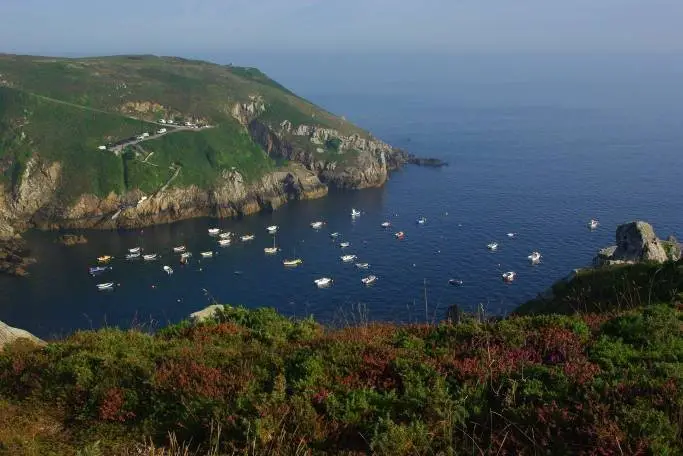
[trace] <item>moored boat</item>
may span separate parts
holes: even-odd
[[[373,275],[369,275],[369,276],[362,278],[361,281],[364,285],[370,285],[376,282],[377,280],[377,276]]]
[[[152,261],[157,259],[158,257],[158,255],[156,254],[147,254],[142,256],[145,261]]]
[[[369,263],[356,263],[355,266],[359,269],[369,269],[370,266]]]
[[[103,267],[99,266],[97,267],[90,267],[89,269],[89,273],[94,276],[95,275],[102,273],[112,268],[110,267]]]
[[[489,250],[494,251],[498,249],[499,244],[496,242],[492,242],[488,244],[487,247]]]
[[[391,226],[391,222],[387,221],[385,221],[381,223],[381,227],[386,228],[392,227]]]
[[[598,220],[594,219],[591,219],[588,224],[588,227],[590,230],[594,230],[598,228],[600,224]]]
[[[173,270],[170,266],[164,265],[162,268],[164,271],[165,272],[169,275],[173,274]]]
[[[327,287],[331,285],[333,281],[332,279],[327,277],[322,277],[324,278],[315,279],[314,282],[319,288]]]
[[[232,237],[232,233],[230,232],[222,232],[224,233],[220,233],[219,236],[222,239],[230,239]]]
[[[340,236],[341,234],[338,232],[334,232],[330,234],[331,239],[332,238],[336,238]]]
[[[109,262],[113,259],[113,256],[108,255],[105,255],[97,258],[97,262],[105,264]]]
[[[218,242],[219,246],[223,247],[227,247],[228,246],[231,244],[231,240],[229,239],[219,239]]]
[[[425,217],[421,217],[417,219],[417,223],[420,224],[424,224],[426,223],[426,219]]]
[[[510,271],[502,274],[502,278],[505,282],[509,283],[514,281],[516,277],[516,273],[512,271]]]
[[[141,247],[138,246],[138,247],[128,249],[128,252],[131,254],[136,254],[141,252]]]
[[[453,278],[449,280],[449,284],[453,286],[462,286],[464,282],[462,280]]]
[[[303,262],[304,261],[299,258],[295,258],[297,259],[286,259],[283,261],[283,265],[289,267],[295,267],[302,264]]]
[[[350,242],[342,242],[339,244],[341,249],[346,248],[350,246]]]
[[[104,283],[98,284],[96,285],[98,289],[99,290],[101,291],[106,290],[113,289],[114,285],[114,283],[112,282],[107,282],[109,283]]]
[[[401,239],[405,238],[405,233],[402,231],[400,231],[394,234],[397,239]]]
[[[176,253],[181,253],[185,251],[186,251],[186,247],[183,245],[175,247],[174,246],[173,251]]]
[[[181,254],[181,259],[190,259],[188,258],[192,257],[192,253],[190,252],[185,252]]]
[[[213,227],[215,228],[209,228],[208,230],[208,234],[211,235],[218,235],[220,232],[220,230],[221,229]]]
[[[323,227],[324,223],[323,221],[315,221],[310,223],[311,228],[316,229],[320,229]]]
[[[266,229],[268,232],[272,234],[277,232],[278,230],[278,226],[276,225],[271,225],[273,226],[268,226]]]
[[[541,259],[541,255],[540,252],[536,251],[534,251],[527,257],[531,262],[533,264],[537,264],[539,263]]]
[[[355,217],[359,217],[361,215],[361,211],[357,210],[354,208],[352,208],[351,212],[351,216],[355,218]]]
[[[356,257],[358,256],[350,254],[352,255],[344,255],[340,257],[341,261],[346,263],[355,261],[358,258]]]
[[[267,247],[265,248],[264,249],[264,253],[269,255],[273,255],[278,253],[279,252],[279,248],[275,247]]]
[[[200,253],[203,258],[209,258],[213,257],[214,253],[211,251],[205,251]]]
[[[126,259],[128,260],[132,260],[137,259],[141,257],[141,253],[137,252],[138,253],[131,253],[126,255]]]
[[[508,232],[510,233],[507,233],[507,237],[510,238],[514,238],[516,237],[516,233],[512,232]]]
[[[241,241],[246,242],[251,241],[255,239],[255,235],[251,234],[249,234],[241,236]]]

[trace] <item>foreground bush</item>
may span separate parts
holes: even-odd
[[[0,355],[0,411],[18,418],[0,424],[0,450],[15,454],[67,454],[80,448],[81,454],[139,454],[140,442],[147,442],[146,454],[163,454],[152,448],[183,442],[198,454],[384,454],[388,455],[523,454],[680,454],[683,421],[681,309],[671,305],[655,305],[610,315],[516,317],[495,323],[424,326],[373,325],[332,330],[323,328],[310,320],[292,321],[268,309],[252,310],[228,307],[217,320],[198,325],[178,324],[153,335],[132,331],[108,330],[81,332],[41,349],[19,342]],[[18,426],[27,415],[50,419],[53,427]]]

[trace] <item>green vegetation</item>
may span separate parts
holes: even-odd
[[[63,173],[58,197],[67,203],[83,193],[94,193],[100,196],[138,188],[150,193],[164,184],[173,172],[169,166],[180,163],[182,170],[171,186],[199,185],[202,189],[210,187],[223,170],[235,167],[250,181],[276,166],[231,115],[236,103],[250,103],[256,100],[266,106],[266,111],[259,116],[262,121],[278,128],[283,119],[297,125],[303,123],[335,128],[346,134],[367,135],[364,131],[300,98],[256,69],[220,65],[184,59],[149,56],[125,56],[73,59],[0,55],[0,176],[5,185],[17,186],[28,160],[36,155],[49,162],[60,161]],[[160,127],[153,122],[164,118],[191,119],[217,126],[209,130],[173,133],[157,140],[143,142],[140,149],[124,158],[96,149],[101,145],[118,141],[145,131],[152,132]],[[147,164],[140,164],[144,152],[155,152]]]
[[[270,309],[251,310],[227,306],[212,320],[196,324],[182,322],[153,334],[113,329],[80,332],[42,348],[19,341],[0,352],[0,398],[0,447],[14,454],[68,454],[79,450],[131,456],[146,441],[146,454],[160,454],[160,448],[176,448],[175,454],[277,454],[471,455],[476,454],[681,454],[683,450],[683,306],[658,294],[655,301],[604,313],[516,316],[492,323],[465,319],[460,324],[418,325],[371,324],[337,329],[323,327],[312,320],[291,320]]]

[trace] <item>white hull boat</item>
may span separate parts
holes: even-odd
[[[186,252],[182,254],[181,255],[181,259],[189,259],[192,255],[192,253],[190,252]]]
[[[317,222],[313,222],[310,224],[311,228],[316,229],[320,229],[323,227],[324,223],[325,222],[319,221],[315,221]]]
[[[487,244],[487,248],[492,251],[496,251],[498,248],[498,243],[494,242]]]
[[[391,223],[388,221],[384,221],[386,222],[381,223],[381,227],[383,228],[387,228],[391,227]]]
[[[516,277],[516,273],[512,271],[510,271],[502,274],[502,278],[505,282],[510,283],[514,281]]]
[[[426,218],[424,217],[422,217],[417,220],[418,225],[419,224],[425,224],[426,222]]]
[[[274,255],[278,253],[279,251],[280,250],[276,247],[266,247],[268,248],[264,248],[264,253],[270,255]]]
[[[367,263],[356,263],[355,266],[359,269],[369,269],[370,265]]]
[[[401,239],[405,238],[405,233],[401,231],[394,234],[397,239]]]
[[[204,258],[212,258],[214,254],[213,252],[209,251],[205,252],[201,252],[201,256]]]
[[[222,239],[230,239],[232,235],[232,233],[230,232],[225,232],[223,233],[222,233],[218,236]]]
[[[330,278],[324,277],[325,278],[321,278],[314,280],[314,283],[320,288],[322,288],[330,286],[333,282],[334,281]]]
[[[330,235],[331,238],[336,238],[340,236],[340,233],[336,232],[332,233]]]
[[[246,242],[251,241],[255,239],[255,235],[251,234],[247,235],[245,235],[241,237],[241,241]]]
[[[218,235],[220,233],[220,229],[218,228],[209,228],[208,230],[208,234],[211,235]]]
[[[186,251],[186,247],[184,246],[176,246],[178,247],[174,247],[173,250],[176,253],[181,253]]]
[[[463,281],[458,279],[450,279],[449,282],[450,285],[458,287],[463,285]]]
[[[537,264],[539,263],[541,259],[541,255],[539,252],[535,251],[536,252],[532,252],[528,257],[529,261],[533,264]]]
[[[128,249],[128,252],[131,254],[137,254],[141,252],[141,247],[136,247],[134,248]]]
[[[507,237],[510,238],[514,238],[516,237],[516,233],[512,232],[508,233],[507,232]]]
[[[361,281],[365,286],[371,285],[377,281],[377,276],[373,275],[371,275],[361,279]]]
[[[344,242],[340,243],[340,248],[344,249],[345,248],[349,247],[350,246],[350,242]]]
[[[588,228],[591,230],[594,230],[598,228],[600,224],[599,225],[599,221],[595,219],[591,219],[588,224]]]
[[[146,261],[153,261],[157,259],[158,255],[156,254],[150,254],[146,255],[143,255],[143,259]]]
[[[218,242],[219,246],[224,247],[230,246],[231,242],[231,240],[229,239],[220,239]]]
[[[141,254],[139,253],[131,253],[126,255],[126,259],[129,260],[139,259],[141,256]]]
[[[278,230],[278,226],[274,225],[273,226],[269,226],[265,229],[271,234],[273,234],[277,232]]]
[[[113,289],[114,285],[114,283],[112,282],[107,282],[109,283],[105,283],[97,284],[98,291],[99,290],[101,291]]]
[[[352,209],[351,213],[351,217],[359,217],[361,214],[361,212],[355,209]]]
[[[173,269],[169,266],[166,265],[161,268],[165,271],[163,272],[165,272],[169,275],[173,274]]]
[[[357,258],[357,256],[355,255],[345,255],[341,257],[340,257],[342,261],[343,262],[347,263],[355,261]]]
[[[300,265],[304,262],[302,260],[297,258],[297,259],[284,260],[283,263],[284,266],[289,267],[295,267]]]

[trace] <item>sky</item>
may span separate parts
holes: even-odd
[[[170,55],[187,55],[235,50],[249,51],[330,52],[359,53],[375,52],[496,53],[534,52],[587,53],[666,53],[683,51],[683,0],[164,0],[0,0],[0,52],[60,55],[79,54],[148,53]]]

